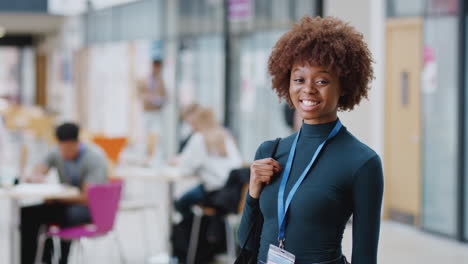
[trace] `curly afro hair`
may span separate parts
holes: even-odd
[[[291,70],[294,64],[301,64],[318,65],[330,68],[336,72],[340,79],[340,85],[344,95],[340,97],[338,104],[338,110],[343,111],[351,110],[360,103],[361,99],[368,97],[369,83],[373,79],[372,58],[369,49],[363,39],[363,35],[346,23],[336,18],[330,17],[323,18],[319,17],[313,18],[305,16],[278,40],[273,49],[268,62],[268,71],[272,78],[272,87],[281,99],[285,99],[291,107],[293,106],[289,93],[290,78]]]

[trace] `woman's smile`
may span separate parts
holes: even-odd
[[[300,101],[300,105],[303,111],[313,111],[317,109],[320,106],[321,102],[322,101],[317,100],[305,99],[301,99]]]

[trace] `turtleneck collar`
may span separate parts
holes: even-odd
[[[337,123],[338,119],[337,120],[327,123],[311,125],[311,124],[302,123],[301,132],[301,138],[302,136],[309,137],[327,137]]]

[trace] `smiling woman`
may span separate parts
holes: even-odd
[[[383,190],[383,174],[380,158],[374,151],[354,137],[341,123],[338,117],[338,111],[352,110],[368,93],[369,83],[373,76],[371,55],[361,34],[347,24],[335,18],[305,17],[281,37],[274,47],[269,60],[268,69],[272,79],[272,86],[280,98],[286,100],[290,107],[294,107],[304,121],[299,131],[280,141],[275,156],[270,158],[268,154],[272,152],[274,141],[267,141],[260,145],[251,168],[250,183],[239,232],[239,241],[241,245],[247,241],[247,247],[259,256],[254,262],[262,263],[329,264],[348,263],[341,250],[342,235],[348,220],[353,215],[353,242],[352,263],[365,264],[376,264],[380,222],[380,215]],[[263,219],[260,241],[248,241],[252,223],[258,223],[258,218]]]
[[[337,108],[339,99],[343,94],[337,74],[333,71],[321,66],[312,66],[305,64],[307,65],[294,65],[290,80],[290,99],[296,109],[306,124],[316,124],[332,122],[337,119]]]
[[[353,27],[337,19],[331,18],[316,18],[304,17],[299,23],[281,37],[274,47],[268,63],[268,69],[272,78],[272,86],[280,98],[286,99],[290,106],[294,105],[289,95],[291,73],[295,66],[319,66],[325,71],[335,73],[338,78],[341,91],[341,96],[337,105],[339,110],[352,110],[363,98],[367,98],[369,88],[368,84],[373,79],[372,60],[371,55],[361,33],[357,32]]]

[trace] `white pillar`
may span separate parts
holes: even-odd
[[[384,64],[385,52],[384,48],[385,26],[384,28],[385,17],[384,0],[355,0],[351,1],[345,0],[326,0],[324,6],[324,14],[327,16],[334,16],[346,22],[348,22],[363,34],[375,61],[374,68],[375,79],[372,83],[372,87],[369,96],[369,100],[363,100],[360,105],[351,112],[345,112],[338,114],[347,128],[352,133],[359,139],[370,146],[382,157],[383,153],[384,139]]]
[[[172,155],[176,154],[178,149],[177,127],[179,111],[177,95],[176,67],[178,52],[178,41],[177,37],[178,23],[178,1],[166,1],[166,27],[164,54],[164,79],[167,91],[168,91],[168,102],[165,108],[166,123],[169,127],[163,131],[167,132],[166,138],[168,139],[167,154]]]

